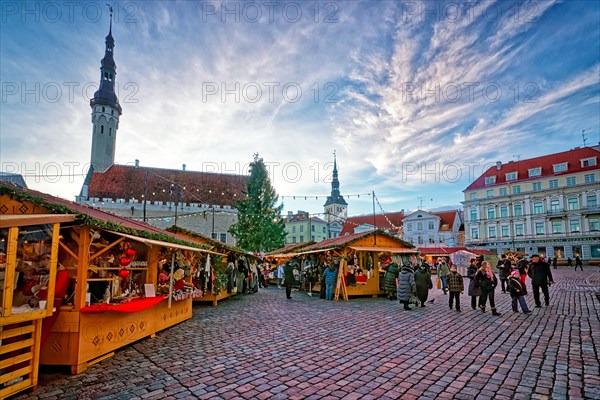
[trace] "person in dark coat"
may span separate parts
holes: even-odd
[[[396,263],[393,262],[388,265],[384,278],[385,280],[385,293],[386,297],[390,300],[396,300],[397,296],[397,281],[400,269]]]
[[[508,289],[511,295],[512,301],[512,306],[513,312],[518,312],[518,305],[519,303],[524,314],[532,312],[528,309],[525,298],[526,291],[521,281],[519,272],[516,268],[511,274],[509,278],[507,283]]]
[[[425,303],[428,297],[429,290],[433,288],[433,285],[428,263],[423,262],[414,274],[415,283],[416,287],[416,294],[419,299],[421,303],[421,307],[425,307]]]
[[[580,256],[578,255],[576,255],[575,260],[575,270],[577,270],[577,268],[580,268],[583,273],[583,264]]]
[[[497,285],[498,281],[488,261],[483,261],[481,267],[477,272],[474,279],[476,284],[481,290],[481,294],[479,304],[480,309],[485,313],[486,301],[489,299],[492,312],[492,315],[498,316],[502,314],[497,312],[495,305],[494,292]]]
[[[404,310],[412,310],[409,306],[411,295],[416,292],[416,286],[415,282],[414,271],[412,267],[408,265],[402,267],[398,277],[398,284],[397,297],[400,302],[404,305]]]
[[[294,276],[293,271],[294,267],[291,262],[287,262],[284,266],[284,284],[285,288],[286,296],[287,299],[291,299],[291,293],[294,282]]]
[[[540,260],[540,256],[536,254],[531,256],[531,261],[528,272],[532,282],[533,292],[536,308],[540,308],[541,304],[539,291],[541,289],[544,295],[545,305],[549,307],[549,295],[548,286],[554,283],[550,267],[548,263]]]
[[[552,265],[554,269],[557,269],[557,264],[558,258],[555,254],[554,257],[552,259]]]
[[[506,254],[503,254],[498,262],[497,269],[498,267],[500,282],[501,280],[501,288],[503,293],[507,292],[506,282],[511,272],[511,263]]]
[[[468,288],[468,295],[471,296],[471,306],[474,311],[477,307],[478,296],[481,296],[481,289],[475,285],[475,281],[474,279],[478,269],[476,259],[471,259],[468,267],[467,268],[467,278],[470,280]]]

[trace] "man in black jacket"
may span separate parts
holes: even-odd
[[[548,263],[541,261],[539,255],[535,254],[531,256],[531,262],[529,265],[528,274],[532,281],[533,292],[536,308],[540,308],[541,306],[539,291],[541,289],[544,295],[545,305],[549,306],[549,295],[548,286],[554,283],[550,267]]]

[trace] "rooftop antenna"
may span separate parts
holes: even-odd
[[[420,196],[418,197],[419,201],[419,210],[422,210],[423,208],[423,202],[426,197],[422,196]],[[431,201],[433,201],[432,197],[430,200]]]
[[[513,155],[513,157],[517,162],[520,161],[521,154],[515,154],[517,155]]]
[[[585,135],[585,131],[590,130],[592,129],[590,128],[585,128],[587,129],[583,129],[581,134],[582,134],[583,143],[583,147],[586,147],[586,143],[587,139]]]

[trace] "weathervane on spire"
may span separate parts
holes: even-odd
[[[106,3],[107,6],[109,10],[110,20],[110,30],[112,30],[112,25],[113,11],[113,7],[108,3]]]

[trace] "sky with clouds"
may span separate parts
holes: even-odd
[[[230,173],[245,173],[254,153],[259,153],[270,169],[272,182],[285,204],[284,210],[322,212],[325,195],[329,194],[334,149],[337,155],[341,193],[346,196],[350,216],[372,212],[373,202],[368,193],[375,192],[378,212],[459,206],[464,197],[462,191],[491,164],[553,153],[583,145],[582,130],[589,146],[600,142],[600,1],[572,0],[455,2],[419,1],[278,1],[264,2],[138,1],[115,2],[113,27],[118,94],[123,111],[117,136],[116,163],[168,168]],[[105,2],[26,2],[6,1],[1,3],[0,68],[3,94],[0,105],[0,162],[4,171],[24,174],[29,187],[73,200],[80,190],[91,152],[91,113],[88,101],[96,89],[110,20]]]

